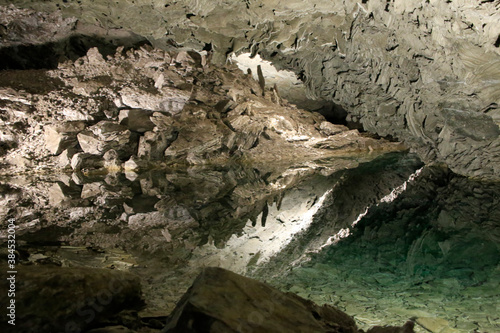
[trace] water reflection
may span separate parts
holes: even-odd
[[[500,184],[480,182],[455,175],[439,167],[423,168],[421,174],[393,201],[372,205],[351,231],[349,235],[312,256],[307,264],[296,268],[285,278],[275,279],[274,283],[316,301],[336,304],[367,326],[379,323],[395,323],[413,317],[424,326],[433,327],[432,331],[461,332],[500,332]],[[331,224],[332,214],[327,213],[317,218]]]
[[[289,169],[282,166],[271,166],[255,168],[238,165],[222,167],[169,170],[153,170],[140,174],[66,174],[11,177],[2,181],[0,201],[2,219],[15,218],[18,227],[17,235],[22,264],[49,264],[63,266],[103,267],[130,270],[142,276],[146,295],[150,306],[169,312],[203,266],[212,265],[223,266],[241,273],[266,261],[288,243],[294,234],[306,227],[321,204],[321,198],[335,183],[339,173],[356,167],[365,161],[358,158],[339,158],[321,161]],[[0,237],[5,239],[6,235],[2,229]]]
[[[500,221],[499,202],[500,184],[487,184],[456,176],[440,168],[424,168],[418,176],[414,173],[423,166],[413,155],[389,154],[367,162],[351,158],[340,158],[290,169],[274,166],[256,168],[237,166],[172,170],[153,170],[142,174],[66,175],[10,178],[2,183],[1,212],[4,217],[16,217],[22,262],[66,266],[105,267],[131,271],[141,276],[149,308],[168,314],[203,266],[219,266],[272,283],[318,302],[336,304],[367,326],[384,323],[399,324],[412,317],[425,318],[437,316],[448,320],[447,327],[463,330],[498,331],[500,286],[499,267]],[[333,236],[342,235],[326,246]],[[398,195],[386,200],[397,189]]]

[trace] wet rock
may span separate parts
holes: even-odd
[[[321,307],[311,302],[292,294],[285,294],[267,285],[220,268],[205,268],[188,291],[179,302],[176,308],[169,318],[165,327],[162,332],[184,332],[188,331],[197,332],[213,331],[224,332],[239,332],[249,330],[256,332],[292,332],[296,331],[311,332],[358,332],[354,320],[346,314],[335,308],[325,305]]]
[[[111,319],[125,309],[140,309],[144,304],[141,298],[141,290],[139,279],[131,274],[115,270],[82,268],[65,268],[49,266],[24,266],[19,268],[16,297],[17,312],[16,317],[16,332],[74,332],[83,331],[95,325],[101,321]],[[6,329],[4,321],[1,326]]]

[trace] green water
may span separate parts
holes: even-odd
[[[444,332],[500,332],[500,184],[484,183],[453,175],[446,171],[435,168],[425,168],[417,179],[408,185],[407,189],[392,202],[372,206],[364,217],[352,228],[349,236],[315,254],[309,255],[306,262],[291,269],[285,277],[270,280],[276,285],[319,303],[333,304],[353,315],[362,326],[387,323],[400,324],[411,318],[419,318],[422,323],[430,323]]]
[[[416,175],[422,164],[415,156],[397,153],[366,160],[338,158],[291,169],[269,166],[263,169],[235,165],[221,167],[150,171],[142,174],[73,175],[48,175],[33,177],[16,177],[1,181],[2,218],[16,218],[20,265],[53,265],[71,267],[105,267],[129,271],[140,276],[148,309],[167,316],[204,266],[220,266],[261,280],[314,301],[334,305],[352,315],[363,328],[381,324],[401,325],[408,319],[417,319],[417,332],[425,332],[424,325],[435,332],[500,332],[500,184],[476,181],[457,176],[444,169],[425,167]]]

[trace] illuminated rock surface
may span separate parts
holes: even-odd
[[[103,55],[113,54],[118,44],[129,48],[146,42],[165,50],[180,47],[209,52],[212,63],[224,64],[233,53],[259,54],[261,58],[271,61],[277,68],[291,70],[303,81],[307,89],[307,93],[296,93],[294,89],[288,89],[291,81],[283,77],[283,91],[293,97],[306,96],[301,105],[310,105],[312,109],[331,108],[322,110],[334,118],[340,113],[347,117],[346,121],[359,124],[368,131],[399,139],[416,150],[425,162],[437,161],[446,163],[457,174],[498,180],[500,160],[499,117],[500,9],[498,1],[447,1],[395,0],[341,1],[315,0],[307,4],[300,0],[234,1],[191,0],[141,1],[124,0],[110,5],[107,1],[75,2],[14,0],[0,2],[6,5],[13,4],[52,14],[19,13],[13,6],[2,10],[3,24],[2,42],[3,68],[55,68],[59,56],[75,60],[93,46],[99,47]]]
[[[0,0],[0,220],[15,218],[19,268],[59,266],[91,276],[86,268],[107,268],[135,274],[141,282],[146,307],[138,313],[127,313],[107,322],[92,321],[85,329],[97,328],[93,332],[157,332],[163,328],[169,314],[204,266],[217,266],[258,279],[321,304],[334,305],[353,317],[364,331],[375,325],[394,325],[390,332],[406,333],[411,327],[396,328],[411,319],[415,332],[499,332],[499,215],[500,144],[499,133],[500,3],[496,1],[346,0],[231,1],[187,0],[62,1]],[[407,147],[419,156],[397,153]],[[6,228],[2,228],[0,239],[6,239]]]

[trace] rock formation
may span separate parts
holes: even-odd
[[[168,52],[146,48],[125,52],[120,47],[116,54],[105,60],[96,48],[91,48],[85,57],[60,64],[58,69],[43,71],[26,70],[31,76],[17,75],[20,70],[0,72],[0,95],[4,111],[2,121],[5,127],[2,142],[5,163],[11,167],[2,169],[2,173],[29,172],[40,170],[71,169],[75,171],[87,171],[103,169],[110,171],[133,170],[179,164],[197,165],[232,160],[245,160],[260,163],[271,161],[293,164],[346,153],[396,150],[404,148],[396,143],[373,139],[347,127],[328,123],[321,115],[298,109],[285,102],[235,67],[217,68],[207,63],[204,55],[194,52]]]
[[[305,253],[319,253],[316,260],[337,264],[324,270],[330,275],[340,274],[337,267],[346,267],[345,275],[365,267],[369,283],[408,287],[405,283],[451,285],[473,297],[486,294],[481,310],[498,314],[494,302],[498,285],[498,187],[492,181],[500,181],[500,1],[382,0],[246,0],[242,1],[186,0],[62,1],[0,0],[0,219],[16,219],[20,272],[20,331],[90,330],[94,332],[126,332],[140,327],[153,332],[163,329],[165,317],[203,266],[213,264],[262,277],[283,274],[290,267],[305,260]],[[350,317],[330,306],[319,307],[297,296],[281,294],[270,287],[226,271],[212,268],[204,270],[169,318],[164,331],[246,331],[362,332]],[[387,309],[407,320],[411,312],[417,324],[433,332],[455,332],[447,320],[396,307]],[[378,156],[411,148],[427,166],[408,192],[392,203],[387,199],[422,164],[418,159],[400,154]],[[260,63],[244,72],[237,67],[240,56],[271,61],[276,68],[290,72],[267,82],[265,68]],[[455,318],[454,326],[469,329],[499,326],[498,318],[472,312],[472,325]],[[136,272],[145,284],[143,291],[149,307],[142,314],[122,312],[142,306],[138,277],[111,269]],[[413,321],[401,327],[373,327],[367,332],[406,333],[413,332]],[[101,299],[90,321],[79,313],[88,299]],[[116,296],[106,283],[117,280],[125,286]],[[385,267],[366,265],[366,258],[385,261]],[[356,274],[348,279],[365,285],[364,274]],[[296,284],[292,290],[314,299]],[[360,310],[352,305],[343,307],[359,315]],[[235,312],[229,297],[237,300],[239,311]],[[60,302],[53,302],[63,289],[66,294]],[[333,294],[331,288],[320,285],[321,292]],[[374,299],[381,295],[375,287]],[[308,110],[290,104],[288,99]]]
[[[356,333],[360,332],[352,318],[335,308],[325,305],[321,307],[311,302],[292,294],[285,294],[267,285],[219,268],[206,268],[199,276],[174,310],[162,332],[234,332],[331,332]],[[379,327],[371,329],[367,333],[413,333],[413,323],[407,323],[404,328],[385,328]]]
[[[31,35],[37,26],[49,32],[54,31],[54,23],[38,23],[41,19],[35,16],[26,27],[10,17],[4,25],[4,49],[29,44],[39,47],[79,32],[78,27],[86,26],[85,36],[101,37],[120,28],[126,36],[141,36],[157,47],[167,49],[175,45],[197,50],[208,50],[214,63],[224,64],[229,54],[246,52],[257,53],[277,66],[295,71],[308,87],[310,96],[336,103],[348,112],[347,120],[361,123],[365,130],[400,139],[416,150],[425,162],[437,161],[446,163],[455,173],[496,180],[500,172],[498,168],[500,143],[498,126],[500,37],[498,1],[482,1],[474,4],[467,1],[376,0],[360,1],[348,0],[342,1],[316,0],[307,5],[300,1],[237,1],[229,3],[203,0],[163,1],[148,0],[139,5],[129,0],[110,6],[98,1],[91,6],[85,3],[50,1],[36,2],[17,0],[8,2],[46,12],[61,12],[63,18],[55,14],[43,19],[61,23],[60,32],[35,42],[35,37],[19,37],[19,30]],[[83,48],[92,44],[81,42]]]

